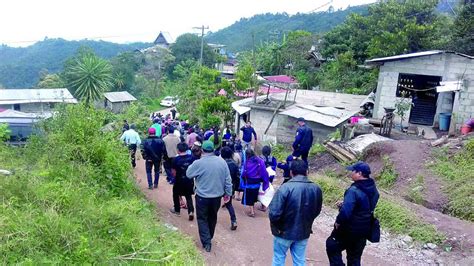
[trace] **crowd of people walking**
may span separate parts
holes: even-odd
[[[177,112],[164,116],[156,112],[150,116],[151,121],[147,136],[142,142],[135,126],[124,121],[121,139],[129,150],[132,167],[136,167],[135,155],[139,146],[145,165],[147,182],[149,190],[158,189],[160,173],[164,172],[167,181],[172,187],[172,214],[180,216],[182,209],[187,209],[189,222],[197,219],[199,235],[203,248],[210,253],[217,222],[217,213],[221,207],[227,209],[230,217],[230,230],[237,230],[237,219],[232,200],[239,201],[246,207],[246,214],[250,217],[256,217],[256,207],[263,212],[268,211],[271,231],[274,237],[272,265],[284,265],[287,251],[290,250],[294,265],[305,265],[305,254],[314,219],[320,214],[323,201],[323,194],[320,187],[308,178],[308,157],[313,141],[313,133],[311,128],[307,126],[304,118],[297,118],[298,127],[292,147],[293,151],[284,162],[278,162],[272,155],[271,146],[263,146],[259,156],[255,151],[258,135],[249,120],[241,130],[242,138],[228,127],[221,130],[217,127],[206,129],[175,118]],[[359,265],[367,239],[376,242],[372,234],[377,234],[376,221],[373,214],[379,195],[374,181],[370,176],[370,167],[363,161],[348,167],[353,183],[345,192],[343,201],[339,203],[340,211],[334,224],[334,229],[326,242],[326,249],[330,265],[343,265],[341,252],[346,249],[348,265]],[[272,196],[274,190],[272,185],[277,175],[277,168],[282,170],[283,182]],[[273,197],[270,203],[264,204],[260,197],[265,195]]]

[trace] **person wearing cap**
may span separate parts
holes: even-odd
[[[165,144],[167,153],[165,159],[164,164],[163,164],[167,177],[167,179],[168,183],[172,184],[174,179],[171,170],[172,162],[174,158],[178,155],[177,145],[181,142],[180,138],[174,134],[175,129],[173,128],[175,127],[170,126],[169,129],[170,130],[169,134],[164,137],[163,140]]]
[[[346,249],[347,257],[347,265],[360,265],[361,257],[366,244],[366,240],[371,230],[371,219],[379,198],[379,194],[374,181],[370,176],[371,172],[369,165],[364,162],[358,162],[346,168],[350,171],[350,176],[353,182],[349,188],[345,191],[343,202],[338,204],[339,212],[334,225],[334,229],[326,242],[326,250],[330,265],[344,265],[342,259],[342,251]]]
[[[293,265],[305,265],[305,258],[306,248],[312,229],[314,219],[320,214],[323,200],[321,188],[316,184],[309,180],[307,176],[308,172],[308,165],[301,160],[295,160],[291,166],[291,174],[293,177],[286,183],[282,185],[276,192],[268,208],[271,231],[274,237],[273,252],[274,250],[272,265],[285,265],[286,254],[289,248],[292,255]]]
[[[309,152],[313,143],[313,133],[311,128],[306,125],[306,120],[302,117],[297,118],[297,122],[299,126],[296,133],[295,140],[292,146],[293,148],[293,156],[297,157],[301,157],[302,160],[307,164],[308,164],[307,157],[308,159]]]
[[[144,140],[141,148],[142,156],[145,161],[145,165],[148,184],[149,189],[157,188],[159,179],[159,172],[162,158],[166,152],[165,144],[160,138],[156,136],[156,129],[151,126],[148,130],[149,137]],[[155,178],[153,183],[152,174],[152,168],[154,171]],[[160,130],[161,133],[161,127]]]
[[[122,135],[120,139],[123,142],[128,146],[131,159],[131,163],[133,168],[137,167],[136,166],[136,161],[135,156],[137,148],[141,143],[141,140],[139,135],[135,130],[135,124],[131,124],[129,129],[125,131]]]
[[[202,145],[203,154],[201,159],[194,161],[188,168],[186,172],[187,178],[195,178],[195,192],[196,212],[200,239],[204,249],[209,253],[211,250],[211,241],[214,235],[215,229],[217,222],[217,214],[221,204],[221,198],[224,197],[224,203],[229,202],[232,192],[232,181],[229,169],[225,160],[219,157],[214,154],[214,144],[210,141],[205,141]]]

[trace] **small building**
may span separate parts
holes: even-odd
[[[268,97],[265,95],[257,97],[257,103],[253,103],[253,98],[247,98],[232,103],[232,107],[236,111],[235,122],[235,130],[239,133],[239,129],[245,122],[250,120],[259,138],[264,141],[275,142],[287,145],[293,143],[297,127],[297,117],[304,117],[307,121],[308,126],[312,128],[315,140],[322,140],[326,139],[328,134],[332,133],[339,129],[346,123],[349,118],[359,112],[363,104],[369,101],[368,96],[360,95],[343,94],[339,93],[307,90],[294,90],[288,93],[278,93],[272,94]]]
[[[167,32],[161,32],[161,30],[159,34],[157,37],[154,42],[155,45],[158,45],[167,48],[169,48],[170,45],[174,43],[174,41],[170,34]]]
[[[109,110],[114,113],[119,113],[124,111],[126,107],[128,107],[132,102],[137,100],[135,97],[126,91],[121,91],[119,92],[110,92],[104,93],[104,103],[103,107]]]
[[[410,124],[437,126],[440,113],[448,113],[455,114],[455,118],[452,122],[458,127],[469,118],[474,117],[474,57],[454,52],[435,50],[366,60],[366,64],[370,66],[379,66],[380,70],[375,98],[374,117],[381,118],[385,115],[384,108],[395,108],[396,101],[404,94],[408,96],[412,104],[413,104],[407,117]],[[451,86],[442,86],[448,84]]]
[[[12,109],[16,111],[20,111],[26,113],[47,114],[52,112],[56,104],[63,103],[77,103],[77,101],[67,89],[63,88],[56,89],[0,89],[0,109]]]
[[[22,142],[26,140],[29,136],[37,131],[34,125],[40,120],[44,118],[48,118],[51,114],[47,114],[45,117],[39,114],[30,113],[26,113],[9,109],[0,109],[0,123],[3,124],[3,123],[7,124],[10,131],[10,142]]]

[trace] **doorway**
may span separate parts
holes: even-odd
[[[442,79],[440,76],[417,75],[411,74],[404,74],[400,73],[397,88],[397,97],[401,97],[404,93],[407,96],[411,97],[413,105],[410,112],[409,123],[414,124],[425,125],[432,126],[434,121],[435,113],[436,115],[438,93],[436,91],[436,87]]]

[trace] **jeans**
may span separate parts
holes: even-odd
[[[358,237],[350,236],[336,236],[332,234],[326,241],[326,250],[328,257],[330,265],[344,265],[342,258],[342,251],[346,249],[347,257],[347,265],[351,265],[357,266],[361,265],[361,257],[366,244],[366,239]]]
[[[131,160],[132,167],[135,168],[136,166],[136,159],[135,154],[136,156],[137,145],[135,144],[131,144],[128,146]]]
[[[148,184],[149,187],[152,187],[152,185],[158,186],[159,177],[159,173],[161,161],[157,160],[159,161],[146,160],[145,162],[146,172]],[[153,181],[152,174],[152,168],[154,171],[155,178],[153,183]]]
[[[272,266],[276,266],[285,265],[286,254],[289,248],[292,256],[293,264],[294,266],[298,266],[305,265],[305,259],[306,250],[308,239],[301,240],[299,241],[289,240],[274,236],[274,240],[273,249],[274,253],[273,255]]]
[[[172,165],[172,160],[175,158],[169,158],[165,160],[163,166],[167,177],[167,181],[170,182],[174,181],[174,177],[173,177],[171,169]]]
[[[174,184],[173,187],[173,193],[172,197],[173,197],[174,210],[179,213],[181,208],[180,205],[179,196],[180,196],[178,192],[179,189],[177,184]],[[183,197],[185,197],[188,211],[188,215],[189,214],[194,212],[194,209],[192,197],[191,195],[187,195]]]
[[[230,198],[229,202],[225,203],[224,205],[227,209],[229,213],[231,220],[232,224],[234,222],[236,222],[236,217],[234,208],[232,204],[232,198]]]
[[[199,234],[201,242],[204,248],[207,245],[211,245],[211,241],[214,235],[215,229],[217,222],[217,214],[220,207],[221,197],[213,198],[203,198],[197,195],[195,196],[196,206],[196,211],[198,227]]]
[[[251,146],[251,142],[252,141],[248,142],[242,140],[241,142],[243,151],[244,151],[249,148],[253,148]]]

